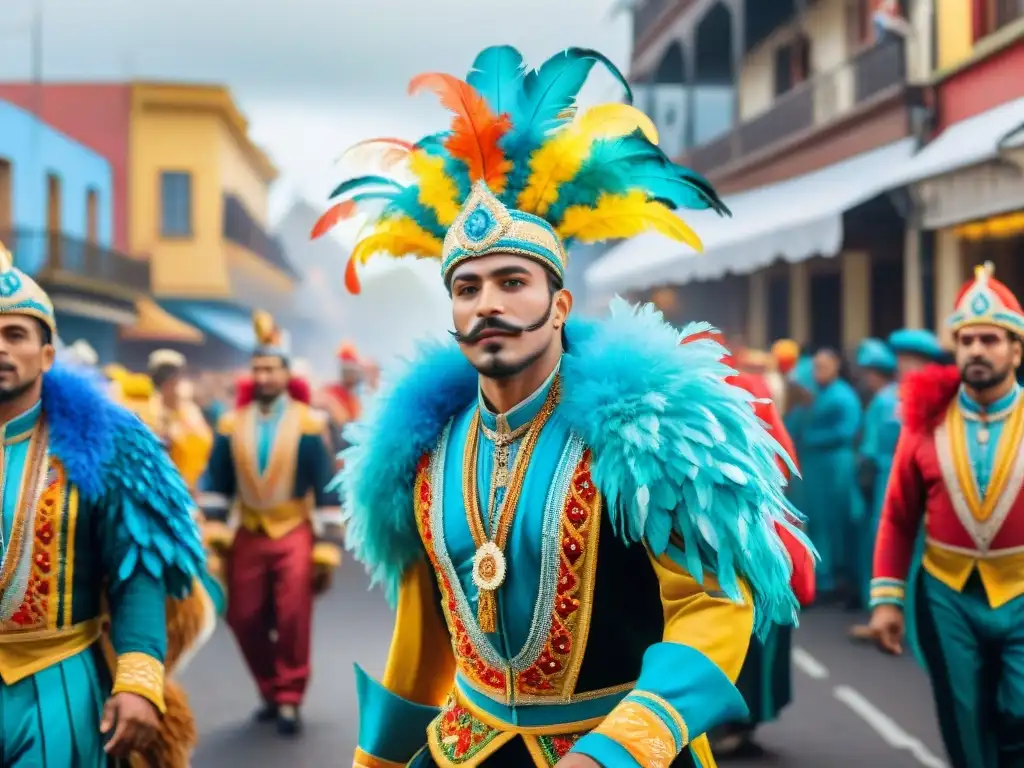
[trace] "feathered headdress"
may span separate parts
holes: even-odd
[[[279,357],[287,362],[288,355],[283,334],[277,325],[272,315],[264,310],[255,310],[253,314],[253,328],[257,345],[254,351],[255,356]]]
[[[412,143],[393,137],[358,143],[350,152],[375,158],[379,172],[343,181],[330,196],[334,203],[315,224],[311,236],[317,238],[358,212],[370,214],[373,228],[355,244],[344,277],[349,291],[359,292],[357,267],[377,253],[439,259],[446,283],[455,266],[467,259],[495,253],[512,253],[534,259],[562,278],[568,247],[574,242],[588,243],[633,236],[651,228],[700,250],[700,239],[672,210],[679,208],[712,209],[723,215],[729,212],[708,182],[698,175],[673,163],[657,146],[657,131],[648,116],[628,104],[604,104],[576,115],[576,97],[596,63],[607,67],[623,86],[629,102],[633,96],[624,76],[605,56],[591,49],[570,48],[548,59],[538,70],[528,71],[521,54],[511,46],[496,46],[479,53],[465,81],[443,73],[420,74],[409,83],[410,95],[429,88],[454,115],[450,129]],[[409,184],[397,179],[411,176]]]

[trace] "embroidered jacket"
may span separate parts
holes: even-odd
[[[315,522],[332,522],[338,519],[337,495],[326,491],[333,469],[333,461],[325,441],[326,421],[322,414],[288,395],[282,395],[264,415],[256,403],[250,403],[223,416],[219,423],[207,474],[207,493],[203,494],[202,505],[207,510],[226,510],[232,500],[238,500],[242,524],[252,530],[261,530],[273,538],[281,537],[312,517]]]
[[[418,364],[390,385],[346,435],[351,442],[341,474],[348,546],[397,602],[396,628],[382,684],[357,671],[360,710],[358,766],[399,766],[426,748],[440,766],[487,764],[521,741],[537,766],[551,766],[572,749],[589,755],[607,768],[713,765],[704,734],[716,725],[745,717],[746,707],[735,686],[753,627],[792,621],[798,605],[789,585],[791,567],[774,525],[790,528],[779,457],[785,453],[756,420],[748,393],[723,381],[733,371],[720,363],[724,348],[709,340],[680,345],[683,338],[653,311],[615,303],[611,320],[596,324],[573,322],[567,328],[569,346],[558,371],[562,396],[532,450],[509,540],[507,579],[497,592],[497,629],[485,634],[476,619],[478,593],[470,577],[475,548],[466,513],[465,447],[478,401],[478,377],[455,345],[425,348]],[[551,382],[502,419],[513,434],[541,409]],[[491,449],[478,453],[478,497],[489,498]],[[496,416],[480,406],[484,435],[498,426]]]
[[[960,376],[955,367],[930,366],[907,377],[901,395],[904,420],[887,489],[875,551],[872,604],[902,604],[915,541],[923,524],[927,540],[923,565],[935,578],[957,591],[962,589],[976,567],[992,607],[997,607],[1024,593],[1024,469],[1024,400],[1018,387],[991,408],[985,425],[976,417],[979,407],[959,391]]]
[[[128,691],[144,696],[164,711],[164,664],[166,648],[165,597],[185,598],[204,566],[201,540],[191,517],[192,502],[189,493],[152,432],[133,414],[110,401],[103,384],[86,372],[58,366],[44,375],[41,403],[4,426],[5,475],[19,482],[7,482],[3,502],[5,543],[3,575],[0,579],[0,677],[10,685],[88,648],[100,638],[105,605],[110,608],[111,640],[116,656],[113,692]]]

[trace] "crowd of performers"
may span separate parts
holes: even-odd
[[[258,344],[233,406],[212,424],[180,388],[187,361],[172,351],[154,353],[147,374],[94,374],[81,347],[55,360],[56,318],[48,295],[0,248],[0,421],[4,429],[0,569],[0,766],[98,768],[123,759],[140,768],[186,768],[196,728],[175,676],[223,615],[249,668],[259,699],[256,716],[290,738],[302,730],[301,707],[309,679],[312,606],[339,564],[341,538],[397,611],[385,672],[378,682],[357,666],[357,767],[714,768],[715,756],[752,747],[754,730],[789,703],[789,637],[801,609],[820,601],[866,602],[871,622],[850,632],[892,653],[918,654],[932,680],[942,733],[954,768],[1010,768],[1024,764],[1024,515],[1024,403],[1014,373],[1021,363],[1024,310],[986,266],[962,290],[949,321],[956,365],[944,365],[937,339],[918,329],[863,343],[857,358],[863,393],[843,379],[840,355],[825,348],[805,357],[791,341],[732,354],[708,325],[674,328],[654,309],[613,301],[605,320],[577,320],[563,283],[571,244],[632,236],[649,228],[699,249],[700,243],[677,209],[728,211],[709,183],[663,155],[651,120],[627,103],[607,104],[576,114],[575,97],[596,64],[618,71],[595,50],[571,48],[529,71],[511,46],[481,51],[465,81],[436,72],[415,77],[410,90],[429,88],[456,114],[449,130],[412,144],[388,138],[361,143],[360,153],[381,149],[376,173],[342,182],[316,233],[358,212],[371,217],[369,233],[353,249],[345,281],[357,292],[359,266],[375,253],[435,258],[452,304],[452,340],[425,344],[365,407],[356,393],[361,365],[353,348],[339,351],[339,381],[313,398],[268,314],[253,317]]]

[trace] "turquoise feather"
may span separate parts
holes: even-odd
[[[724,382],[734,371],[721,362],[723,347],[709,340],[681,343],[707,325],[693,325],[680,334],[651,307],[636,309],[617,299],[609,319],[601,322],[571,321],[566,328],[570,347],[562,363],[563,399],[558,410],[593,451],[592,472],[614,530],[625,542],[645,542],[656,555],[666,552],[672,533],[684,542],[685,565],[699,581],[705,572],[714,573],[728,595],[740,598],[739,579],[747,580],[753,592],[757,627],[763,633],[774,623],[795,623],[798,605],[789,585],[791,565],[773,525],[778,521],[810,549],[810,544],[790,521],[802,519],[785,498],[785,480],[776,460],[789,457],[755,417],[749,393]],[[345,467],[334,481],[344,496],[347,546],[394,602],[404,570],[424,555],[413,515],[413,482],[417,461],[434,446],[445,425],[477,396],[478,377],[455,343],[427,342],[406,369],[387,376],[380,395],[371,402],[363,420],[352,425],[345,435],[352,445],[341,454]]]
[[[358,189],[371,186],[383,186],[399,190],[403,189],[403,185],[394,180],[384,176],[376,175],[366,175],[347,180],[338,185],[329,195],[329,199],[333,199],[352,191]]]
[[[466,81],[485,99],[492,110],[497,114],[514,113],[520,103],[527,69],[522,54],[513,46],[493,46],[482,51],[475,59]]]

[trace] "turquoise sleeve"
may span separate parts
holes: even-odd
[[[136,571],[122,586],[120,590],[111,594],[109,601],[111,616],[111,638],[117,656],[133,652],[143,653],[161,662],[165,660],[167,646],[165,602],[166,592],[161,581],[144,571]]]
[[[381,760],[405,764],[427,744],[427,729],[432,720],[440,713],[440,708],[414,703],[394,694],[372,678],[359,666],[355,664],[356,686],[359,716],[357,745],[360,750]]]

